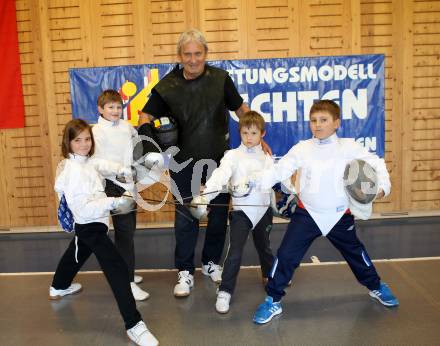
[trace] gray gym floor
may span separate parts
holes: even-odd
[[[383,280],[387,282],[401,302],[398,308],[388,309],[370,298],[366,289],[357,283],[348,267],[324,238],[317,240],[306,256],[304,263],[296,272],[294,281],[283,300],[283,313],[267,325],[259,326],[251,322],[252,315],[265,296],[259,270],[255,267],[242,268],[229,314],[221,315],[215,312],[216,285],[198,271],[195,275],[195,287],[190,297],[177,299],[171,294],[177,276],[175,270],[137,270],[145,279],[140,286],[152,294],[148,301],[138,303],[138,308],[148,326],[163,345],[432,345],[440,345],[440,217],[399,220],[381,220],[358,224],[358,234],[365,244]],[[55,302],[48,300],[48,290],[56,264],[70,237],[60,233],[43,233],[39,234],[0,234],[0,346],[19,345],[131,345],[124,331],[122,320],[104,276],[98,272],[80,273],[76,280],[84,286],[83,292]],[[138,268],[148,268],[147,263],[158,268],[172,267],[173,230],[147,230],[136,234]],[[278,248],[285,225],[275,227],[272,237],[273,249]],[[252,242],[248,241],[245,252],[247,265],[256,265]],[[91,259],[84,270],[95,270],[95,262]],[[200,253],[201,236],[197,252]]]
[[[198,271],[195,276],[195,287],[190,297],[177,299],[171,295],[176,276],[174,271],[141,272],[145,281],[141,286],[152,294],[148,301],[138,303],[138,307],[148,326],[159,340],[161,345],[432,345],[440,344],[440,281],[439,272],[440,258],[431,260],[389,261],[376,263],[378,271],[393,289],[402,304],[397,308],[389,309],[372,300],[365,289],[356,282],[346,264],[307,265],[300,268],[283,301],[284,312],[267,325],[259,326],[252,323],[251,317],[255,309],[265,296],[258,269],[243,268],[240,273],[238,285],[228,314],[222,316],[214,311],[216,285]],[[114,300],[102,274],[85,274],[78,274],[77,281],[83,283],[84,289],[81,293],[54,302],[47,299],[51,275],[9,275],[0,277],[0,291],[2,295],[0,302],[0,345],[83,345],[130,345]]]

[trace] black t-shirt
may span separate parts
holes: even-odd
[[[168,115],[169,113],[169,107],[156,90],[153,88],[150,96],[148,101],[143,108],[142,112],[150,114],[156,118]],[[230,110],[234,111],[238,109],[243,103],[243,99],[238,92],[232,80],[228,74],[225,80],[224,88],[225,102],[226,107]],[[180,69],[178,73],[183,79],[183,69]],[[192,82],[189,79],[188,82]]]

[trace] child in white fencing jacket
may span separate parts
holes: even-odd
[[[230,237],[229,248],[224,263],[221,282],[217,296],[216,309],[218,313],[228,313],[230,300],[235,288],[242,257],[243,248],[251,230],[254,242],[260,260],[263,282],[267,279],[273,260],[269,236],[272,225],[272,210],[270,206],[271,188],[257,191],[247,184],[248,178],[257,172],[267,170],[273,166],[273,159],[264,153],[261,146],[261,140],[265,133],[265,125],[264,118],[256,112],[250,111],[241,116],[239,122],[239,128],[241,139],[241,144],[238,148],[228,151],[222,159],[219,167],[215,170],[208,181],[202,195],[198,197],[200,204],[208,204],[209,201],[217,196],[224,186],[229,184],[232,188],[232,205],[233,209],[230,213]]]
[[[63,161],[55,182],[55,189],[58,194],[64,196],[67,206],[72,211],[74,222],[75,238],[70,242],[57,267],[49,292],[49,298],[55,300],[79,292],[83,288],[79,283],[71,283],[79,270],[92,253],[95,255],[111,288],[124,321],[128,337],[139,345],[158,345],[157,339],[150,333],[136,308],[136,304],[131,291],[127,265],[108,236],[109,213],[112,209],[123,214],[131,210],[135,203],[133,199],[128,197],[107,197],[104,191],[102,172],[113,172],[117,174],[128,174],[121,165],[101,160],[90,159],[94,149],[94,141],[90,127],[84,120],[76,119],[68,122],[63,132],[62,154],[67,159]]]
[[[98,119],[98,123],[92,127],[95,143],[95,151],[93,157],[107,160],[122,165],[128,169],[133,165],[133,157],[135,144],[138,140],[138,134],[131,124],[121,118],[122,114],[122,99],[120,95],[116,90],[109,89],[103,91],[98,98],[97,102],[100,115]],[[115,234],[115,245],[128,266],[132,292],[136,300],[142,301],[149,297],[149,293],[141,289],[137,284],[143,281],[141,276],[135,274],[135,255],[134,234],[136,229],[137,217],[137,211],[134,207],[132,211],[126,214],[112,214],[112,221]],[[123,183],[117,180],[115,174],[108,173],[104,174],[105,181],[105,193],[110,197],[120,197],[127,191],[134,191],[134,182],[129,182]]]
[[[391,185],[384,160],[373,154],[352,139],[338,138],[336,131],[340,125],[340,108],[334,101],[322,100],[315,103],[310,109],[310,127],[314,138],[299,143],[290,149],[288,153],[280,159],[273,169],[263,173],[260,180],[261,186],[270,186],[289,177],[299,170],[299,202],[292,217],[277,253],[266,287],[267,296],[264,303],[260,305],[254,316],[254,322],[260,324],[266,323],[282,312],[280,300],[285,294],[284,290],[309,247],[318,236],[325,236],[341,252],[359,282],[370,290],[369,295],[389,307],[397,306],[398,302],[387,285],[382,282],[361,241],[357,238],[353,215],[354,211],[350,209],[349,199],[345,191],[343,179],[346,166],[353,160],[365,160],[377,171],[377,199],[389,194]]]

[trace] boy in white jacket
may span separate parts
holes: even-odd
[[[267,278],[273,262],[273,257],[271,249],[269,236],[272,225],[272,210],[270,206],[271,191],[270,187],[264,190],[255,191],[251,190],[242,197],[235,197],[232,193],[232,205],[233,209],[230,214],[230,243],[223,267],[222,278],[217,297],[216,310],[220,313],[228,313],[230,300],[235,288],[242,257],[243,248],[251,230],[254,242],[260,261],[263,279]],[[264,118],[255,111],[249,111],[241,116],[239,122],[239,128],[241,139],[241,144],[238,148],[227,151],[220,164],[206,183],[203,194],[194,200],[202,204],[207,204],[220,193],[224,186],[229,185],[243,191],[243,185],[248,177],[262,171],[269,169],[273,166],[273,159],[264,153],[261,146],[261,140],[265,134],[265,125]]]
[[[266,287],[267,296],[264,303],[260,305],[254,316],[254,322],[258,324],[266,323],[282,312],[280,300],[285,294],[284,290],[307,250],[317,237],[324,236],[341,252],[359,282],[370,290],[369,295],[389,307],[397,306],[398,302],[387,285],[382,282],[363,245],[357,237],[353,216],[354,210],[350,210],[349,200],[345,192],[343,181],[344,171],[348,163],[356,159],[365,161],[373,167],[377,174],[378,192],[376,198],[382,198],[390,193],[390,180],[384,161],[350,138],[338,138],[336,131],[340,125],[340,107],[332,100],[322,100],[315,103],[310,109],[310,127],[314,138],[297,143],[271,170],[264,172],[260,182],[262,186],[270,186],[289,177],[298,170],[300,174],[299,201],[277,253]]]
[[[67,123],[63,133],[62,152],[66,159],[61,162],[55,184],[55,190],[60,196],[64,196],[68,207],[73,214],[74,222],[75,237],[70,243],[58,265],[49,292],[49,298],[55,300],[79,292],[82,288],[80,284],[72,282],[79,270],[92,253],[95,255],[111,288],[124,321],[128,337],[139,345],[152,346],[158,345],[157,339],[150,333],[136,308],[136,304],[131,291],[128,270],[125,262],[108,236],[108,230],[109,214],[111,210],[119,210],[123,207],[127,213],[135,204],[133,198],[123,197],[107,197],[104,191],[103,180],[101,173],[110,174],[128,174],[125,168],[121,165],[103,160],[90,158],[94,151],[94,142],[90,127],[86,122],[80,119],[75,119]]]
[[[133,159],[134,143],[138,135],[136,130],[126,121],[121,119],[122,111],[122,99],[119,93],[115,90],[110,89],[102,92],[98,98],[97,102],[100,115],[98,122],[92,129],[96,145],[95,152],[93,157],[108,160],[128,168],[133,165]],[[129,214],[117,215],[112,214],[112,220],[115,233],[115,245],[127,264],[129,271],[132,292],[135,299],[139,301],[146,300],[150,294],[142,289],[136,284],[142,282],[142,277],[135,274],[135,258],[134,235],[136,228],[136,216],[137,212],[135,208]],[[133,182],[129,183],[122,183],[116,179],[115,174],[105,174],[105,193],[110,197],[119,197],[126,191],[133,191],[134,187]]]

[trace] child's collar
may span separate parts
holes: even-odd
[[[254,153],[261,152],[262,150],[262,148],[261,143],[255,146],[250,148],[246,147],[243,143],[241,143],[239,148],[243,151],[247,153]]]
[[[324,139],[319,139],[315,137],[312,138],[313,142],[318,145],[325,145],[335,143],[338,138],[337,134],[335,132],[334,134]]]
[[[119,120],[118,120],[114,122],[110,121],[106,119],[101,115],[100,115],[98,119],[98,124],[105,126],[111,127],[113,126],[117,126],[119,124]]]
[[[80,162],[81,163],[86,162],[89,157],[90,156],[83,156],[78,154],[70,153],[69,154],[69,159],[73,160],[74,161]]]

